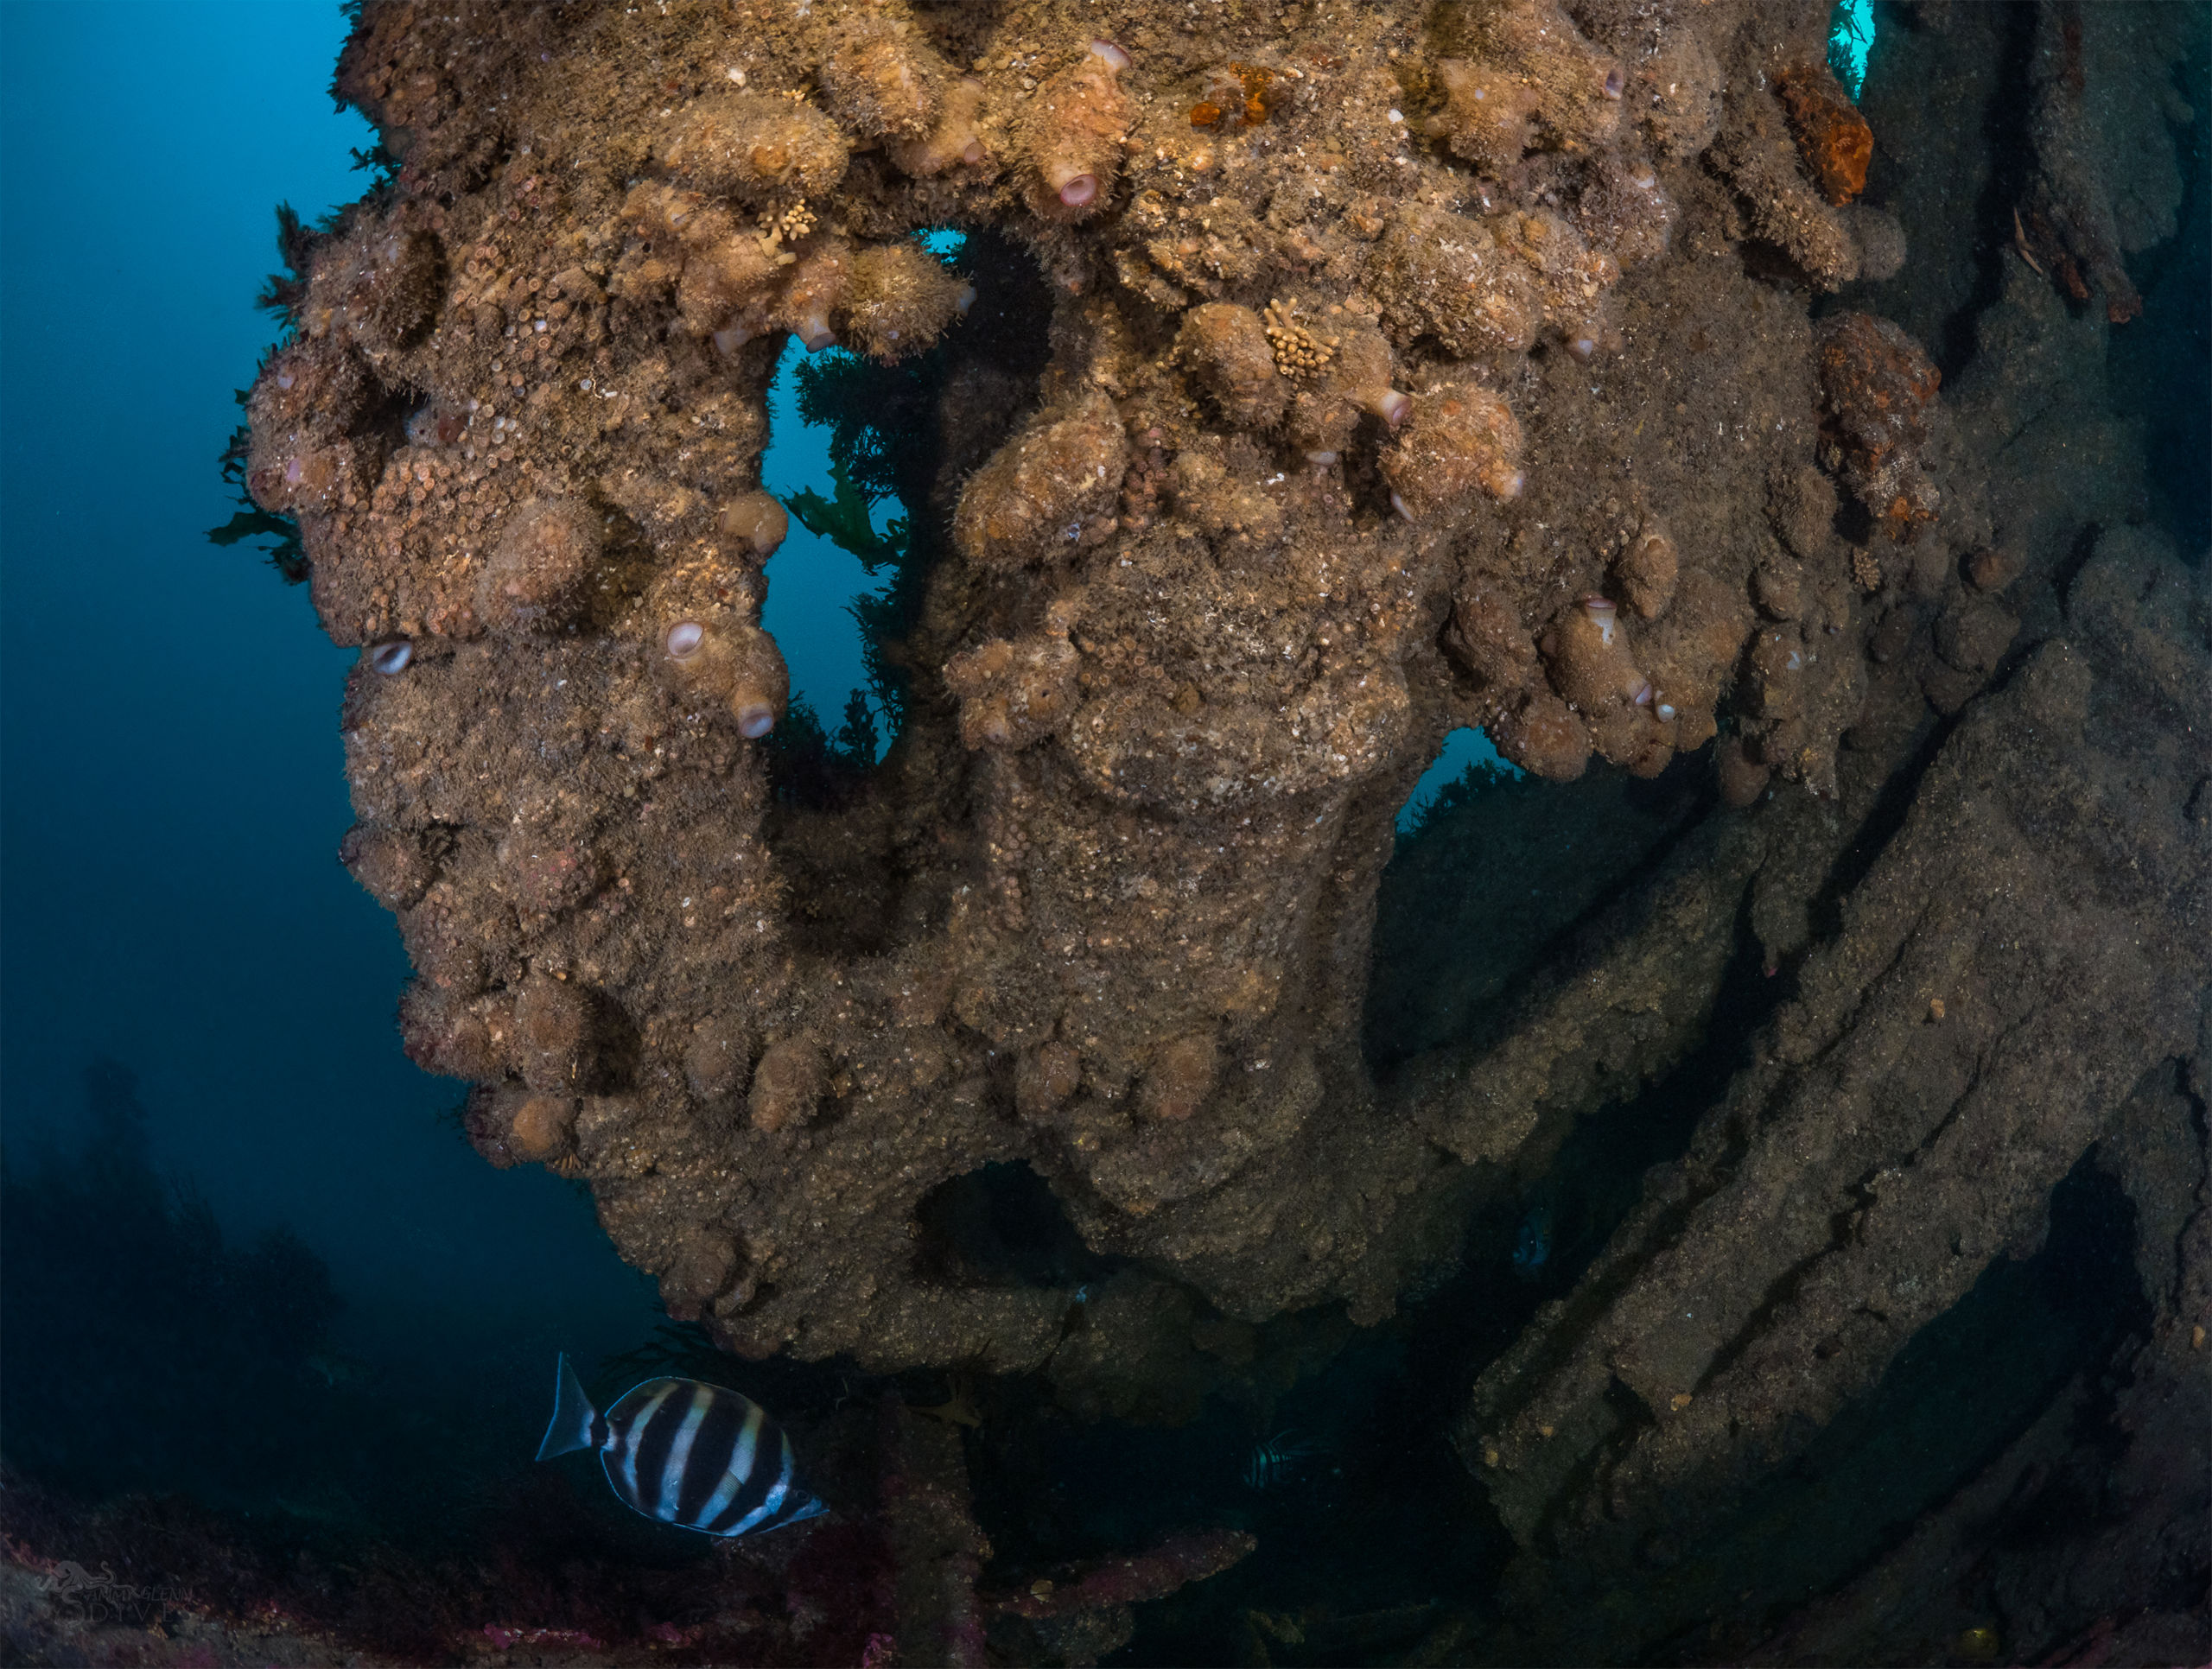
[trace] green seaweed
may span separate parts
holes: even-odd
[[[206,532],[210,543],[226,548],[256,538],[272,542],[256,547],[288,584],[297,584],[308,579],[309,568],[296,517],[263,510],[252,498],[245,484],[246,461],[251,440],[248,425],[237,426],[219,458],[221,475],[240,507],[226,524]],[[237,402],[243,407],[250,398],[250,389],[234,390]]]
[[[860,630],[867,689],[849,698],[843,720],[833,736],[814,714],[815,733],[794,730],[777,776],[779,791],[813,804],[843,801],[857,777],[874,764],[886,731],[894,739],[905,727],[909,682],[897,648],[918,613],[926,574],[944,535],[934,521],[920,514],[937,467],[936,401],[945,374],[944,350],[941,348],[890,366],[846,353],[827,354],[799,364],[796,375],[798,414],[806,425],[826,429],[832,495],[804,489],[782,499],[799,524],[853,555],[871,575],[889,570],[881,590],[856,597],[847,606]],[[877,532],[873,511],[886,500],[896,500],[904,511]]]
[[[871,575],[884,566],[902,561],[909,549],[909,521],[901,516],[889,519],[886,533],[879,535],[873,527],[872,507],[884,495],[867,493],[855,485],[848,461],[833,454],[830,466],[835,497],[827,499],[809,488],[786,496],[783,501],[792,514],[809,531],[827,539],[855,557]]]
[[[1839,0],[1833,9],[1826,56],[1831,70],[1855,101],[1862,91],[1875,32],[1875,19],[1868,0]]]

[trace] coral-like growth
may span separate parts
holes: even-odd
[[[476,604],[479,617],[493,629],[541,630],[562,625],[583,598],[587,584],[596,576],[603,543],[601,517],[588,505],[568,498],[530,501],[511,516],[484,564],[478,587]]]
[[[1142,1107],[1150,1117],[1179,1122],[1192,1118],[1212,1095],[1222,1069],[1222,1053],[1217,1038],[1209,1031],[1173,1038],[1161,1045],[1147,1069],[1143,1084]]]
[[[1649,702],[1649,683],[1637,668],[1616,603],[1594,594],[1566,609],[1540,644],[1555,689],[1573,705],[1585,711],[1596,711],[1623,702]]]
[[[1662,524],[1648,522],[1627,543],[1611,569],[1624,598],[1637,614],[1648,620],[1659,617],[1673,596],[1680,571],[1679,554]]]
[[[677,117],[673,131],[661,149],[661,160],[678,182],[696,190],[762,206],[792,202],[827,194],[843,177],[851,147],[840,126],[828,116],[803,101],[749,91],[726,91],[696,99]]]
[[[810,239],[780,287],[769,321],[796,334],[810,352],[817,352],[837,342],[832,319],[842,311],[850,285],[855,257],[852,246],[843,238],[826,236]],[[862,320],[872,326],[879,321],[865,313]],[[906,309],[902,308],[893,318],[905,318]]]
[[[1333,338],[1328,382],[1342,398],[1394,430],[1407,420],[1413,405],[1410,397],[1393,386],[1397,367],[1389,345],[1378,330],[1358,327]]]
[[[574,1091],[588,1084],[594,1063],[592,1005],[587,994],[573,982],[540,974],[524,980],[513,1005],[514,1062],[524,1084],[540,1092]]]
[[[975,290],[918,244],[906,243],[868,248],[853,259],[842,303],[846,339],[854,348],[880,361],[893,361],[925,350],[973,302]]]
[[[957,548],[969,561],[995,568],[1023,566],[1073,554],[1110,536],[1128,454],[1126,430],[1109,402],[1096,397],[1079,402],[1071,409],[1042,413],[969,479],[960,496],[952,530]]]
[[[1664,33],[1656,50],[1642,62],[1634,78],[1637,120],[1662,155],[1677,159],[1699,155],[1713,142],[1723,121],[1726,75],[1710,44],[1694,30],[1675,30]]]
[[[1647,636],[1642,653],[1644,670],[1652,685],[1648,710],[1661,728],[1661,738],[1675,751],[1688,752],[1702,746],[1716,734],[1716,711],[1753,623],[1739,593],[1724,586],[1702,571],[1693,569],[1675,589],[1658,625]],[[1655,557],[1649,532],[1641,538],[1643,561]]]
[[[1519,497],[1526,482],[1521,466],[1522,432],[1508,404],[1496,393],[1475,384],[1444,385],[1427,389],[1414,397],[1405,431],[1382,455],[1381,471],[1391,487],[1394,508],[1414,524],[1458,516],[1478,491],[1503,502]]]
[[[1260,315],[1250,308],[1229,303],[1208,303],[1192,308],[1183,317],[1177,340],[1179,352],[1231,422],[1242,428],[1270,428],[1281,416],[1292,391],[1290,383],[1278,374],[1275,354]]]
[[[1443,43],[1474,62],[1454,73],[1444,68],[1452,59],[1440,60],[1437,68],[1451,98],[1446,117],[1457,120],[1472,106],[1477,125],[1491,125],[1503,146],[1510,147],[1520,124],[1534,124],[1535,141],[1552,149],[1573,152],[1600,147],[1611,140],[1619,128],[1629,77],[1620,60],[1594,47],[1557,0],[1450,0],[1436,9],[1432,22]],[[1484,140],[1479,150],[1458,151],[1497,168],[1519,160]],[[1503,118],[1487,108],[1494,100],[1526,108]]]
[[[1027,106],[1016,136],[1016,148],[1028,175],[1028,200],[1034,212],[1049,219],[1068,221],[1084,219],[1102,211],[1110,200],[1121,168],[1122,148],[1131,118],[1131,105],[1120,81],[1129,60],[1109,42],[1093,41],[1076,61],[1042,84]]]
[[[826,1088],[827,1067],[822,1047],[810,1038],[800,1035],[773,1043],[766,1050],[753,1070],[749,1101],[750,1120],[754,1129],[771,1134],[804,1122],[813,1115]]]
[[[1540,644],[1551,683],[1589,731],[1594,747],[1608,760],[1651,775],[1662,766],[1671,748],[1671,733],[1654,715],[1654,683],[1639,667],[1615,603],[1594,594],[1564,611]]]
[[[818,74],[830,110],[842,125],[859,135],[912,143],[928,139],[935,128],[950,72],[942,58],[917,35],[911,22],[902,19],[862,16],[845,24]]]
[[[434,232],[418,227],[366,235],[356,244],[351,266],[337,276],[334,304],[326,317],[330,328],[343,331],[373,362],[416,345],[431,327],[444,296],[446,275],[442,244]]]
[[[534,1163],[545,1163],[559,1158],[570,1146],[575,1114],[575,1101],[566,1096],[531,1093],[514,1107],[509,1126],[508,1143],[517,1157]]]
[[[1058,729],[1073,713],[1077,699],[1077,671],[1080,657],[1069,641],[1067,624],[1056,614],[1044,637],[1016,644],[995,638],[968,650],[945,666],[946,688],[961,701],[961,738],[967,747],[1025,747]]]
[[[1494,722],[1495,739],[1500,753],[1511,763],[1539,777],[1566,782],[1580,777],[1588,765],[1592,742],[1587,727],[1564,700],[1547,689],[1534,692]]]
[[[1427,134],[1444,139],[1452,154],[1491,172],[1501,172],[1516,164],[1535,142],[1534,123],[1539,106],[1539,93],[1512,72],[1447,58],[1438,61],[1433,71],[1446,101],[1444,108],[1425,123]]]
[[[1491,352],[1519,352],[1533,344],[1543,314],[1532,271],[1502,245],[1490,225],[1422,206],[1403,210],[1377,246],[1369,281],[1385,308],[1384,320],[1395,340],[1408,346],[1423,335],[1433,336],[1447,352],[1459,359]]]

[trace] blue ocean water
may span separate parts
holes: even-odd
[[[1503,759],[1483,730],[1461,726],[1448,733],[1435,761],[1422,773],[1396,817],[1395,825],[1400,834],[1409,834],[1417,828],[1424,815],[1446,787],[1464,778],[1472,769],[1495,770],[1516,777],[1522,773]]]
[[[135,1071],[154,1171],[186,1180],[236,1242],[286,1225],[327,1264],[346,1308],[338,1329],[359,1349],[399,1347],[463,1375],[507,1349],[608,1347],[635,1336],[645,1289],[609,1253],[586,1198],[542,1172],[489,1171],[451,1127],[460,1086],[422,1074],[402,1055],[392,1012],[408,968],[392,921],[335,862],[349,814],[334,715],[353,656],[317,631],[306,593],[245,553],[207,541],[237,508],[214,465],[241,413],[233,399],[277,331],[253,299],[276,259],[273,206],[288,200],[310,219],[363,190],[370,129],[323,92],[347,22],[334,4],[0,4],[0,361],[19,390],[0,414],[0,1083],[11,1166],[48,1136],[69,1152],[90,1126],[84,1073],[101,1059]]]
[[[833,541],[804,527],[794,516],[785,543],[767,565],[768,593],[761,623],[775,637],[790,668],[793,695],[834,725],[853,692],[868,688],[860,625],[850,612],[854,600],[880,592],[886,582]],[[761,460],[761,485],[781,498],[808,490],[829,498],[834,492],[825,429],[803,422],[798,409],[797,370],[811,358],[852,356],[832,347],[814,357],[793,337],[779,359],[769,391],[770,443]],[[881,535],[902,509],[894,498],[871,505],[870,517],[875,531]]]

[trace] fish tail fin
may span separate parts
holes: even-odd
[[[565,1453],[593,1447],[598,1415],[570,1367],[563,1353],[557,1361],[556,1408],[536,1458],[540,1461]]]

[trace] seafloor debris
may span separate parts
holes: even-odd
[[[2141,238],[2124,238],[2113,203],[2122,182],[2109,177],[2113,167],[2140,167],[2120,152],[2110,134],[2116,116],[2107,107],[2123,102],[2110,86],[2091,86],[2097,71],[2122,73],[2107,42],[2116,21],[2078,0],[2051,0],[2037,8],[2031,128],[2036,166],[2013,219],[2017,247],[2029,263],[2050,275],[2075,302],[2101,293],[2108,322],[2122,324],[2139,315],[2143,303],[2122,263],[2123,249],[2141,246]]]

